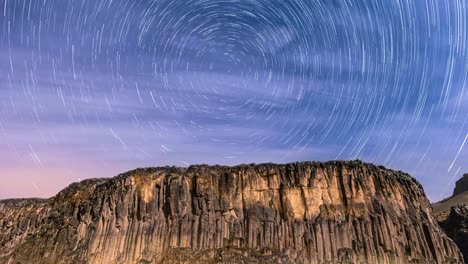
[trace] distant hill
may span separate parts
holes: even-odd
[[[468,173],[466,174],[465,174],[456,182],[453,194],[452,196],[455,196],[463,193],[468,191]]]
[[[443,200],[439,202],[432,204],[434,216],[439,221],[445,221],[448,216],[452,207],[459,205],[468,205],[468,191],[467,191],[454,196],[450,197]]]

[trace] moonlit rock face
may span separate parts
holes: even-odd
[[[198,163],[237,164],[245,162],[285,162],[297,160],[361,159],[409,171],[426,185],[430,197],[444,196],[453,184],[453,176],[467,170],[468,93],[467,88],[467,3],[462,0],[395,1],[263,0],[46,0],[0,0],[0,166],[5,177],[0,188],[0,197],[50,196],[69,183],[81,178],[109,176],[134,167],[164,164],[186,165]]]
[[[27,263],[33,259],[38,263],[211,263],[380,263],[384,264],[429,263],[463,263],[463,258],[458,248],[443,232],[433,217],[430,204],[418,182],[407,174],[356,161],[342,162],[244,165],[232,167],[199,165],[186,168],[168,167],[137,169],[110,179],[95,179],[73,184],[52,198],[45,200],[8,200],[0,202],[0,263]]]

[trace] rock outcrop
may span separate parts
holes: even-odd
[[[468,174],[466,174],[456,182],[453,196],[445,199],[432,205],[436,219],[450,238],[457,244],[463,255],[465,260],[468,260]]]
[[[465,259],[468,259],[468,205],[459,205],[451,208],[450,213],[445,221],[441,222],[441,225],[449,237],[451,237],[457,245],[463,254]]]
[[[240,263],[250,262],[285,263],[463,263],[463,258],[457,247],[443,232],[433,217],[431,207],[420,184],[409,175],[358,161],[345,162],[305,162],[282,165],[268,164],[229,167],[200,165],[187,168],[165,167],[134,170],[110,179],[95,179],[73,184],[51,199],[37,200],[8,200],[0,202],[0,263],[178,263],[217,262]]]
[[[452,196],[455,196],[465,192],[468,192],[468,174],[465,174],[456,182],[454,191]]]

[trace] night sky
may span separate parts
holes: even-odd
[[[434,200],[450,195],[455,180],[468,170],[468,109],[467,2],[463,0],[106,0],[0,0],[0,198],[21,197],[50,197],[69,184],[86,178],[107,177],[138,167],[167,165],[186,166],[199,163],[233,165],[243,163],[275,162],[280,163],[309,160],[359,159],[409,173],[422,183],[429,197]]]

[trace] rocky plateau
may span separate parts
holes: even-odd
[[[443,231],[433,216],[431,205],[419,183],[408,174],[357,161],[333,161],[324,163],[314,162],[228,166],[193,165],[187,168],[165,167],[137,169],[112,178],[86,180],[71,185],[50,199],[17,199],[0,201],[0,263],[97,263],[281,263],[389,263],[463,263],[463,257],[457,246]]]

